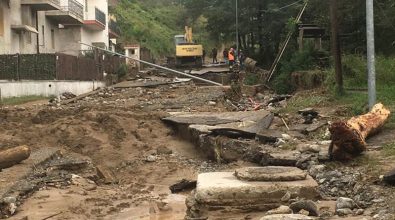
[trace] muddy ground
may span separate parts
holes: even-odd
[[[196,180],[197,174],[201,172],[231,170],[252,164],[240,160],[225,164],[209,160],[190,142],[179,137],[172,128],[165,124],[160,120],[170,112],[219,112],[228,111],[229,107],[224,97],[226,89],[221,87],[196,86],[191,82],[172,85],[165,85],[152,88],[140,88],[106,89],[94,95],[64,106],[58,103],[32,103],[19,106],[3,106],[0,112],[0,148],[4,149],[20,145],[29,145],[33,151],[46,147],[60,149],[62,158],[83,162],[83,168],[66,166],[60,169],[55,160],[54,164],[47,164],[40,172],[42,176],[36,174],[32,178],[41,179],[44,175],[47,179],[38,183],[36,189],[28,192],[18,205],[16,213],[10,219],[161,219],[183,219],[186,211],[185,200],[190,191],[172,195],[168,187],[182,179]],[[366,200],[372,200],[364,208],[366,217],[379,215],[385,219],[392,213],[395,202],[392,188],[378,181],[378,176],[391,169],[393,164],[387,162],[388,156],[384,157],[380,152],[380,148],[373,148],[357,162],[347,164],[327,163],[328,177],[316,177],[317,181],[323,179],[320,187],[327,201],[334,200],[340,196],[366,195]],[[258,212],[231,214],[224,212],[212,219],[257,219],[264,214]],[[394,130],[385,130],[381,137],[372,139],[369,146],[381,146],[394,140]],[[330,119],[339,117],[333,107],[321,107],[318,111]],[[318,134],[309,135],[298,142],[305,144],[316,141],[326,131],[321,129]],[[112,173],[114,179],[101,178],[97,171],[98,166]],[[273,126],[286,133],[286,126],[277,117]],[[342,183],[345,175],[358,184],[351,186]],[[298,119],[291,114],[286,117],[289,124],[297,123]],[[367,161],[372,157],[376,158],[374,164]],[[334,218],[333,210],[326,218]],[[0,187],[8,180],[0,180]],[[379,172],[375,172],[375,166],[380,166]],[[357,185],[368,186],[357,189]],[[288,145],[283,148],[288,150]],[[341,172],[336,174],[331,171]]]

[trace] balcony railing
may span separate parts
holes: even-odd
[[[101,9],[95,8],[95,17],[96,21],[100,22],[101,24],[106,25],[106,17],[105,13],[100,10]]]
[[[109,24],[109,30],[117,35],[120,35],[120,29],[117,23],[117,22],[112,19],[110,19]]]
[[[60,0],[50,0],[48,1],[58,6],[60,5]]]
[[[74,0],[68,0],[68,6],[62,6],[61,9],[62,11],[66,11],[73,15],[79,19],[82,20],[84,19],[83,8],[84,8],[83,5],[78,2]]]

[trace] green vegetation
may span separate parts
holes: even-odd
[[[385,156],[395,156],[395,142],[394,142],[387,144],[383,146],[383,149],[382,154]]]
[[[24,96],[22,97],[18,97],[6,98],[1,101],[1,104],[4,105],[17,105],[24,104],[30,102],[42,100],[46,100],[50,99],[48,97],[40,96]]]

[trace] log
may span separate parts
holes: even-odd
[[[2,151],[0,151],[0,170],[3,169],[11,167],[15,165],[28,158],[29,158],[31,151],[29,147],[25,145],[21,146],[20,146],[9,149]]]
[[[330,159],[334,160],[345,161],[350,160],[354,157],[359,155],[366,150],[366,138],[379,132],[380,130],[389,118],[391,112],[380,103],[375,105],[369,113],[349,119],[348,121],[342,121],[336,122],[331,125],[329,129],[331,133],[331,137],[332,141],[329,149],[329,153]]]

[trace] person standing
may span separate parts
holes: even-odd
[[[212,63],[214,64],[218,63],[217,58],[218,53],[217,55],[218,52],[216,48],[213,48],[212,51],[212,56],[213,60]]]
[[[239,59],[241,69],[245,68],[244,67],[244,62],[246,58],[245,55],[241,49],[238,55],[239,57],[238,61]]]
[[[232,47],[229,51],[228,55],[229,63],[230,66],[233,66],[235,62],[235,52],[233,48]]]
[[[229,51],[225,48],[223,52],[224,63],[225,62],[227,65],[229,62],[228,55]]]

